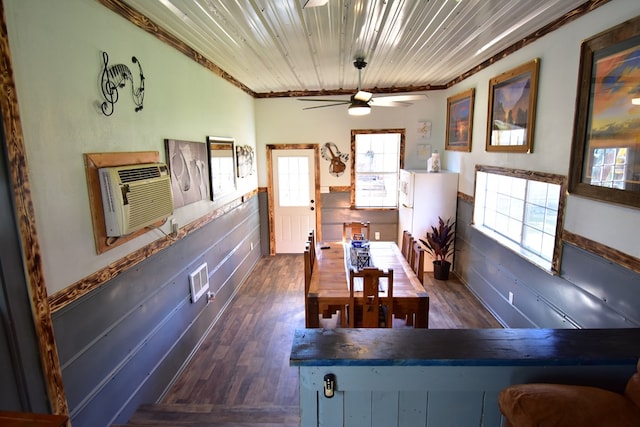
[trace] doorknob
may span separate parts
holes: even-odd
[[[311,198],[310,203],[314,204],[312,203],[315,203],[315,201],[316,200],[312,199]]]
[[[316,209],[312,206],[311,208],[310,206],[310,210],[313,211]]]

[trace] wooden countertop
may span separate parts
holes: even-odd
[[[635,365],[640,357],[640,328],[618,329],[446,329],[435,330],[415,329],[339,329],[300,329],[295,332],[290,359],[291,366],[374,366],[473,366],[538,365],[542,364],[555,365],[571,364],[592,365],[623,364]]]

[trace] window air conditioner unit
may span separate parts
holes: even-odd
[[[102,168],[98,169],[100,181],[107,237],[114,237],[126,235],[165,219],[173,213],[173,199],[169,172],[166,164],[155,163]]]

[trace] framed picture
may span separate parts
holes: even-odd
[[[489,85],[489,106],[487,128],[486,151],[501,152],[512,152],[531,153],[533,149],[533,143],[539,67],[539,59],[537,58],[529,62],[491,79]]]
[[[236,148],[237,175],[239,178],[243,178],[253,174],[254,170],[254,156],[255,158],[253,147],[246,145],[237,145]]]
[[[569,180],[569,192],[577,195],[640,208],[640,16],[617,26],[586,40],[582,43]]]
[[[166,139],[165,142],[167,161],[170,171],[174,205],[177,208],[203,200],[209,200],[210,194],[209,173],[207,147],[204,143],[197,142]]]
[[[448,98],[447,99],[447,122],[445,145],[445,150],[462,151],[470,152],[471,148],[474,96],[475,91],[473,88]]]

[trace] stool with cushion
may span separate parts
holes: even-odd
[[[623,395],[596,387],[555,384],[521,384],[510,386],[501,391],[499,398],[499,408],[505,419],[505,427],[532,427],[537,426],[554,427],[587,426],[591,427],[604,426],[614,426],[618,427],[629,426],[640,426],[640,361],[639,359],[636,373],[629,379]]]

